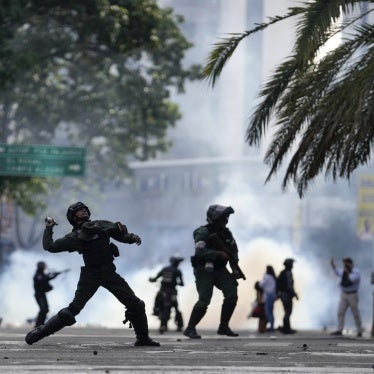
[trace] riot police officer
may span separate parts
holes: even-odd
[[[170,318],[171,310],[174,307],[175,315],[175,322],[177,326],[177,331],[182,331],[183,327],[183,317],[178,307],[177,294],[177,286],[184,286],[182,273],[178,267],[179,265],[184,259],[178,256],[173,256],[169,258],[170,265],[165,267],[154,277],[149,278],[149,282],[156,282],[161,276],[161,286],[156,296],[155,301],[153,314],[159,317],[160,321],[160,326],[159,331],[162,335],[168,328],[167,324]]]
[[[226,226],[230,215],[234,213],[234,208],[220,205],[211,205],[207,211],[207,218],[208,224],[199,227],[193,233],[195,244],[195,255],[191,257],[196,282],[196,286],[199,297],[192,310],[188,325],[183,334],[192,339],[197,339],[202,337],[196,333],[196,326],[204,316],[211,301],[214,286],[222,291],[224,298],[221,310],[220,323],[217,332],[220,335],[235,337],[239,335],[232,331],[229,326],[229,322],[236,306],[238,298],[237,291],[238,284],[237,279],[245,277],[238,265],[238,248],[231,232]],[[229,272],[226,266],[229,261],[233,273]]]
[[[102,220],[90,221],[91,214],[89,208],[80,201],[69,206],[66,216],[73,228],[72,232],[57,240],[53,240],[53,226],[57,223],[52,219],[46,219],[46,225],[43,235],[43,248],[48,251],[54,253],[66,251],[80,253],[83,257],[84,265],[81,269],[80,277],[74,297],[71,303],[52,317],[43,325],[37,327],[27,334],[25,340],[30,345],[60,330],[64,327],[72,325],[76,322],[75,318],[101,285],[109,290],[126,308],[125,316],[127,321],[131,322],[137,338],[134,346],[159,346],[160,344],[149,337],[148,330],[148,324],[144,302],[138,298],[128,284],[117,272],[113,261],[119,254],[117,246],[109,241],[112,237],[118,242],[141,245],[141,240],[139,236],[128,232],[126,226],[121,223]]]
[[[49,282],[53,279],[57,277],[62,272],[56,272],[46,273],[45,271],[47,267],[46,263],[43,261],[39,261],[37,264],[37,268],[33,278],[34,289],[35,293],[34,292],[35,299],[39,307],[39,311],[35,323],[35,327],[42,325],[45,321],[49,310],[48,299],[47,301],[46,293],[52,290],[53,286]]]
[[[291,258],[286,258],[283,264],[284,268],[280,273],[277,279],[277,292],[283,306],[284,312],[283,322],[283,326],[278,329],[285,334],[293,334],[297,332],[297,331],[291,328],[290,319],[293,309],[293,298],[296,298],[298,301],[298,295],[295,291],[294,286],[294,280],[292,270],[295,260]]]

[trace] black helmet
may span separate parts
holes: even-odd
[[[291,267],[295,261],[293,258],[286,258],[284,261],[283,265],[286,267]]]
[[[175,256],[171,256],[169,260],[171,264],[173,264],[177,265],[185,259],[183,257]]]
[[[208,208],[207,213],[207,222],[211,224],[223,217],[228,217],[229,215],[234,213],[234,209],[231,207],[224,206],[220,205],[212,205]]]
[[[81,202],[77,202],[69,206],[66,215],[67,219],[72,226],[74,227],[76,226],[75,213],[79,210],[83,208],[85,208],[87,211],[89,216],[89,218],[91,214],[89,209],[85,204]]]
[[[37,269],[40,270],[44,270],[46,267],[46,263],[44,261],[41,261],[37,262]]]

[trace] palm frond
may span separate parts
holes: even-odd
[[[352,173],[359,165],[364,164],[370,159],[371,147],[374,141],[374,129],[372,125],[374,120],[374,71],[373,50],[369,49],[364,55],[347,69],[341,78],[332,85],[331,89],[316,102],[318,109],[313,116],[308,117],[309,122],[301,137],[300,143],[289,164],[283,180],[284,189],[289,181],[293,180],[297,186],[300,196],[302,196],[308,184],[324,169],[326,177],[330,175],[334,181],[339,177],[349,178]]]
[[[246,37],[252,33],[250,32],[246,32],[241,34],[228,34],[234,36],[227,38],[223,38],[220,42],[216,43],[214,49],[211,51],[207,61],[203,70],[203,79],[208,79],[210,85],[214,86],[217,80],[221,73],[223,68],[230,58],[240,42]]]
[[[268,179],[277,171],[295,140],[297,135],[307,126],[309,120],[319,108],[319,102],[326,93],[326,89],[331,85],[340,71],[355,51],[353,47],[356,41],[350,41],[341,46],[322,60],[318,67],[312,66],[307,70],[297,74],[289,85],[286,93],[278,100],[277,107],[278,108],[277,115],[278,119],[277,124],[280,128],[276,133],[269,147],[265,156],[265,162],[272,166],[269,174]]]
[[[254,28],[248,31],[241,33],[233,33],[231,37],[224,38],[219,42],[214,44],[214,47],[210,53],[206,62],[203,72],[203,79],[208,79],[210,85],[214,86],[224,67],[241,41],[248,36],[264,29],[278,22],[297,15],[305,11],[305,8],[298,8],[294,7],[289,13],[284,16],[269,17],[269,22],[259,24]]]
[[[272,77],[267,83],[260,93],[259,96],[264,98],[262,102],[257,106],[250,120],[250,125],[247,130],[246,139],[249,145],[253,145],[258,144],[265,131],[272,113],[275,107],[277,102],[287,87],[298,67],[293,56],[279,66]]]
[[[336,23],[341,15],[347,8],[349,4],[352,8],[359,0],[328,0],[315,0],[308,3],[306,10],[298,23],[297,30],[298,37],[295,43],[294,51],[299,60],[304,64],[314,59],[317,52],[334,33],[334,29],[336,28]]]
[[[216,44],[208,59],[204,73],[204,79],[209,79],[213,87],[225,65],[239,44],[244,38],[273,24],[291,17],[297,16],[297,38],[291,55],[278,67],[259,93],[260,101],[252,114],[246,135],[246,141],[250,145],[257,145],[263,137],[272,116],[276,119],[276,131],[267,150],[264,161],[271,167],[266,182],[271,178],[285,161],[286,157],[291,156],[281,185],[285,189],[291,181],[295,184],[301,197],[316,176],[323,172],[334,180],[339,177],[349,178],[354,170],[360,165],[369,162],[374,139],[374,27],[366,21],[368,15],[374,11],[373,7],[359,8],[363,3],[373,4],[374,0],[312,0],[304,3],[302,8],[288,8],[288,13],[282,17],[278,16],[242,34],[236,34]],[[338,33],[344,32],[343,43],[321,59],[319,53],[328,40]]]

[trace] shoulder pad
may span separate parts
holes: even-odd
[[[193,234],[198,233],[204,233],[204,232],[208,233],[209,231],[207,227],[206,228],[206,224],[205,226],[201,226],[194,230],[193,233]]]
[[[65,235],[65,238],[77,238],[78,236],[78,232],[75,230],[73,230],[73,231]]]
[[[116,222],[115,224],[117,229],[123,233],[126,234],[128,233],[128,229],[127,229],[126,225],[125,225],[120,222]]]

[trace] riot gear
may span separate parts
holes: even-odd
[[[234,209],[231,207],[224,206],[220,205],[212,205],[208,208],[207,213],[207,219],[208,223],[212,224],[216,222],[222,218],[227,218],[229,215],[234,213]]]
[[[65,325],[66,326],[70,326],[76,323],[75,315],[72,312],[69,308],[62,308],[58,313],[58,315],[61,320]]]
[[[161,270],[154,278],[149,278],[149,282],[155,282],[158,278],[162,277],[160,290],[157,293],[155,300],[153,311],[153,315],[159,317],[160,321],[160,325],[159,332],[162,334],[168,330],[168,322],[170,318],[172,308],[175,312],[175,316],[174,320],[177,326],[177,331],[182,331],[183,325],[183,317],[178,307],[177,292],[177,286],[184,286],[183,277],[182,273],[178,268],[179,263],[185,259],[176,255],[169,258],[170,265],[163,268]]]
[[[80,230],[78,234],[78,238],[83,240],[87,242],[92,241],[95,237],[97,235],[101,233],[101,234],[105,234],[105,232],[100,226],[97,221],[92,221],[94,222],[86,222],[81,225]]]
[[[88,213],[88,217],[87,221],[90,218],[91,214],[90,210],[89,209],[85,204],[81,202],[77,202],[69,206],[66,215],[67,219],[72,226],[75,227],[77,224],[76,220],[75,213],[81,209],[86,209]]]
[[[44,261],[38,261],[37,264],[37,268],[33,278],[34,294],[35,299],[39,307],[39,311],[35,321],[35,327],[42,325],[45,321],[49,311],[49,307],[47,298],[46,293],[52,290],[53,286],[49,282],[57,277],[62,272],[57,272],[45,273],[47,266]]]
[[[183,257],[173,256],[169,258],[169,260],[172,265],[176,266],[180,265],[178,264],[184,260],[184,258]]]
[[[215,287],[222,291],[224,299],[221,310],[220,323],[217,332],[220,335],[235,337],[239,335],[233,332],[229,327],[229,322],[236,306],[238,297],[237,292],[238,284],[237,279],[241,278],[246,279],[238,265],[238,249],[234,238],[231,232],[226,226],[229,215],[234,213],[234,209],[230,206],[214,205],[210,205],[207,211],[207,218],[208,224],[201,226],[194,230],[193,235],[195,246],[195,252],[191,259],[191,263],[194,269],[195,282],[198,295],[198,299],[192,310],[188,324],[183,334],[192,339],[198,339],[202,337],[196,331],[196,326],[204,316],[211,301],[211,296]],[[229,262],[233,272],[231,274],[225,266]]]
[[[49,320],[45,325],[38,326],[27,334],[26,341],[30,345],[62,329],[75,323],[75,316],[79,314],[89,300],[102,285],[110,292],[126,307],[126,318],[131,322],[136,334],[135,346],[159,346],[160,344],[149,337],[148,323],[144,303],[138,298],[125,280],[116,272],[116,268],[113,262],[115,256],[119,256],[118,248],[109,242],[111,238],[122,243],[135,243],[139,245],[141,241],[139,236],[128,232],[125,226],[119,223],[106,220],[100,220],[90,221],[90,212],[87,206],[81,202],[70,205],[66,214],[68,220],[73,226],[73,231],[56,240],[53,239],[53,226],[46,225],[43,235],[43,249],[51,253],[68,252],[79,252],[83,257],[84,264],[82,268],[75,295],[68,307],[63,309]]]
[[[39,326],[27,334],[25,340],[27,344],[31,345],[47,336],[51,335],[60,330],[66,326],[71,326],[76,323],[75,316],[69,308],[64,308],[59,311],[56,315],[52,317],[44,324]]]

